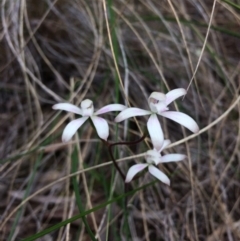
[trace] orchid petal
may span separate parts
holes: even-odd
[[[175,89],[170,91],[166,94],[166,105],[168,105],[176,99],[180,97],[181,96],[185,95],[187,92],[186,90],[182,88],[177,88],[179,89]]]
[[[82,115],[82,112],[80,108],[72,104],[68,103],[60,103],[53,105],[52,109],[53,108],[55,110],[62,110],[78,114]]]
[[[92,116],[90,117],[95,127],[99,137],[102,139],[106,140],[106,142],[109,135],[109,128],[108,124],[106,120],[100,117],[96,116]]]
[[[132,166],[128,171],[128,172],[126,176],[125,182],[130,182],[137,173],[141,171],[149,165],[147,164],[136,164]]]
[[[126,106],[119,104],[110,104],[108,105],[107,105],[103,107],[94,113],[96,115],[102,114],[112,111],[121,111],[127,108]]]
[[[191,131],[195,133],[197,133],[199,130],[199,128],[196,122],[189,116],[183,113],[174,111],[168,111],[160,113],[160,115],[168,118],[184,126],[190,130]]]
[[[172,162],[176,162],[181,161],[186,158],[186,155],[180,154],[168,154],[163,156],[162,155],[161,160],[156,164],[163,163]]]
[[[158,179],[164,183],[168,185],[170,185],[170,181],[168,177],[161,171],[155,167],[151,165],[148,167],[149,172]]]
[[[162,129],[156,114],[152,114],[149,119],[147,123],[147,125],[148,131],[152,141],[154,148],[158,151],[160,150],[163,144],[164,138]]]
[[[62,135],[62,141],[65,142],[69,141],[76,132],[78,128],[80,128],[84,122],[89,118],[87,117],[81,117],[81,118],[71,121],[65,128]]]
[[[115,119],[115,122],[120,122],[131,117],[138,116],[150,115],[153,112],[145,110],[138,108],[132,107],[134,108],[128,108],[124,110],[120,113],[118,115]]]
[[[170,145],[171,141],[167,139],[165,140],[164,140],[163,144],[159,152],[160,152],[166,148],[166,147]]]

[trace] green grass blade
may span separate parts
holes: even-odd
[[[129,192],[121,195],[108,201],[93,208],[77,215],[71,218],[61,222],[53,226],[42,231],[27,238],[22,240],[23,241],[32,241],[37,239],[56,230],[57,230],[62,227],[87,215],[100,209],[105,207],[110,204],[124,198],[150,186],[156,183],[158,181],[153,181]]]
[[[224,2],[238,10],[240,10],[240,5],[237,4],[231,1],[227,0],[221,0]]]
[[[44,140],[36,146],[31,149],[30,150],[19,153],[0,160],[0,165],[3,164],[4,164],[10,161],[15,161],[19,159],[24,156],[36,153],[41,153],[45,146],[51,143],[52,142],[62,134],[60,133],[58,133],[54,138],[46,137],[48,138]]]
[[[72,179],[73,186],[75,194],[76,200],[76,201],[80,214],[83,213],[84,213],[84,208],[82,203],[78,186],[79,185],[77,180],[77,176],[73,176]],[[78,152],[76,146],[74,149],[71,157],[72,161],[72,173],[74,173],[78,171]],[[92,240],[96,241],[97,240],[94,235],[90,228],[86,219],[85,214],[83,217],[82,215],[82,220],[91,239]]]
[[[24,194],[23,200],[27,198],[29,194],[35,177],[37,169],[39,165],[42,158],[42,153],[40,153],[36,161],[28,183],[26,189],[25,193]],[[18,211],[17,213],[13,224],[9,235],[7,241],[11,241],[15,230],[16,230],[16,225],[17,227],[20,218],[24,212],[24,207],[21,207]]]

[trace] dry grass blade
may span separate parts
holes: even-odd
[[[193,134],[168,120],[160,119],[166,137],[173,142],[164,152],[188,154],[188,159],[178,164],[168,164],[160,166],[171,180],[171,187],[158,182],[128,198],[128,217],[120,200],[104,209],[89,214],[86,218],[90,228],[99,240],[148,240],[231,241],[240,240],[239,224],[240,184],[240,73],[240,61],[239,34],[240,24],[239,3],[231,1],[159,1],[155,0],[139,1],[120,0],[112,1],[63,0],[29,1],[2,0],[0,14],[0,141],[0,197],[0,240],[18,241],[78,214],[78,210],[71,178],[76,177],[79,192],[86,210],[122,194],[122,182],[117,176],[113,176],[112,167],[107,150],[99,139],[93,127],[88,122],[82,126],[75,137],[67,143],[62,143],[60,138],[64,127],[79,116],[52,110],[52,105],[58,102],[68,102],[79,106],[83,99],[93,99],[95,110],[115,102],[144,109],[148,109],[147,98],[152,91],[164,92],[176,88],[184,88],[189,90],[183,100],[178,100],[169,107],[184,112],[196,120],[200,127],[199,133]],[[119,124],[117,129],[114,120],[116,113],[106,113],[110,130],[109,141],[137,140],[146,128],[146,117],[138,117]],[[124,174],[132,164],[143,161],[145,149],[151,148],[150,138],[146,138],[146,142],[133,146],[119,146],[114,150]],[[90,240],[81,220],[67,225],[38,240]],[[79,170],[71,174],[71,156],[76,145],[79,153]],[[129,190],[152,180],[150,175],[146,175],[130,183]]]

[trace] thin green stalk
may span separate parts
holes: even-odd
[[[227,0],[220,0],[235,8],[238,10],[240,10],[240,5],[237,4],[231,1]]]
[[[80,195],[78,182],[77,180],[77,176],[73,176],[72,179],[73,186],[75,194],[76,200],[76,201],[80,214],[84,212],[84,208],[82,203]],[[71,159],[72,159],[72,173],[74,173],[78,171],[78,152],[76,146],[73,151]],[[97,241],[97,240],[94,235],[86,219],[85,214],[83,217],[82,215],[82,220],[90,237],[91,237],[91,240]]]
[[[89,214],[107,206],[108,205],[117,201],[128,196],[133,194],[150,186],[156,183],[158,181],[156,180],[149,183],[135,189],[127,193],[125,193],[102,204],[98,205],[95,207],[91,209],[81,213],[73,217],[63,221],[55,225],[40,232],[22,240],[23,241],[32,241],[37,239],[56,230],[57,230],[62,227],[79,219],[84,217]]]
[[[114,197],[113,196],[114,191],[112,187],[114,186],[112,185],[114,182],[115,176],[115,172],[116,172],[115,168],[112,167],[111,170],[111,178],[110,183],[111,183],[109,188],[110,192],[109,195],[108,200],[110,200]],[[112,214],[111,209],[109,204],[108,207],[107,218],[108,224],[112,218]],[[109,228],[107,228],[106,231],[106,240],[110,240],[108,239],[109,235]]]
[[[42,152],[41,152],[38,157],[36,161],[31,174],[30,177],[29,181],[27,185],[26,190],[24,194],[23,200],[27,198],[30,192],[36,173],[38,167],[42,158]],[[25,207],[24,206],[20,208],[17,213],[13,224],[9,235],[7,241],[11,241],[15,230],[16,230],[16,225],[17,227],[20,218],[24,212]]]
[[[35,153],[41,153],[43,148],[45,148],[43,147],[49,144],[53,141],[60,136],[60,133],[54,136],[56,137],[53,139],[51,139],[48,137],[40,143],[38,145],[27,151],[22,152],[18,154],[16,154],[14,155],[1,160],[0,161],[0,165],[3,164],[8,163],[6,162],[12,161],[19,160],[21,157]]]
[[[143,137],[142,137],[136,141],[128,142],[116,142],[109,145],[109,152],[111,156],[113,162],[116,168],[119,172],[123,180],[124,184],[124,193],[127,193],[128,191],[128,185],[125,181],[125,175],[124,175],[116,162],[115,158],[113,157],[117,156],[113,154],[111,148],[117,145],[134,145],[144,140],[146,136],[147,135],[143,135]],[[128,221],[128,215],[127,202],[127,198],[126,196],[123,200],[124,218],[124,230],[127,230],[128,234],[130,234],[129,225],[127,225]],[[126,235],[127,237],[129,236],[127,235]],[[115,150],[116,152],[116,149]]]

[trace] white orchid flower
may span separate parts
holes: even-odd
[[[143,170],[147,167],[149,172],[158,179],[164,183],[168,185],[170,185],[170,181],[168,177],[161,171],[153,165],[158,165],[159,163],[176,162],[180,161],[186,158],[186,156],[182,154],[167,154],[163,156],[161,156],[160,152],[167,146],[170,144],[170,140],[164,140],[161,149],[158,151],[155,149],[147,151],[145,155],[145,160],[146,158],[147,163],[143,164],[136,164],[131,167],[128,171],[125,181],[127,183],[131,181],[135,175]]]
[[[77,114],[82,115],[82,117],[78,119],[71,121],[65,128],[62,135],[62,141],[65,142],[69,141],[76,132],[85,122],[89,117],[92,121],[95,127],[99,137],[102,139],[107,140],[107,139],[109,135],[109,128],[108,124],[106,120],[100,117],[97,116],[111,111],[121,111],[127,108],[126,106],[119,104],[111,104],[107,105],[95,112],[94,111],[93,103],[90,99],[86,99],[81,102],[81,108],[69,103],[63,103],[55,104],[52,108],[56,110],[63,110]]]
[[[158,92],[154,92],[149,96],[148,101],[149,106],[151,111],[138,108],[132,107],[134,108],[128,108],[124,110],[120,113],[118,115],[115,119],[116,122],[120,122],[131,117],[138,116],[151,115],[147,123],[147,127],[154,147],[156,150],[160,150],[164,139],[163,132],[161,126],[157,117],[157,114],[170,119],[184,126],[194,133],[198,132],[199,128],[196,122],[189,116],[183,113],[175,111],[168,111],[169,109],[167,106],[176,99],[186,94],[186,89],[181,88],[170,91],[166,94]]]

